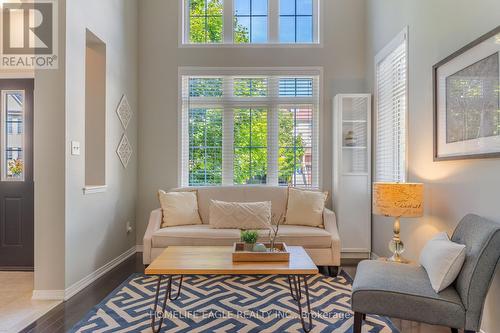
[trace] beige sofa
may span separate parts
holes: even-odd
[[[286,187],[256,186],[220,186],[216,187],[198,187],[198,201],[199,211],[203,224],[161,228],[162,216],[161,208],[151,212],[148,226],[144,238],[143,261],[146,266],[163,251],[167,246],[229,246],[240,239],[240,229],[212,229],[209,224],[209,205],[211,200],[238,202],[272,201],[272,214],[279,216],[286,211],[288,191]],[[290,225],[281,225],[279,229],[278,240],[293,246],[303,246],[307,252],[317,265],[330,267],[330,274],[336,275],[340,264],[340,240],[337,227],[335,214],[330,209],[325,209],[323,214],[324,228]],[[268,230],[260,230],[260,240],[265,241],[268,237]],[[193,188],[182,188],[175,191],[193,190]]]

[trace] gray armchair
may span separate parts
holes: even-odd
[[[435,292],[432,288],[426,272],[422,266],[398,264],[381,261],[364,261],[359,264],[354,282],[351,302],[354,313],[354,333],[361,333],[362,322],[366,318],[366,314],[373,314],[450,327],[452,332],[458,332],[458,329],[464,329],[466,333],[476,332],[480,330],[480,326],[484,302],[500,256],[500,224],[488,220],[473,214],[464,217],[455,230],[451,239],[454,242],[466,245],[466,259],[458,278],[451,286],[439,293]]]

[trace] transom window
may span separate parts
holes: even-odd
[[[313,0],[280,0],[280,42],[287,43],[312,43],[314,31],[313,30]]]
[[[181,186],[242,185],[252,184],[287,185],[309,187],[319,187],[319,125],[319,70],[311,70],[305,73],[299,71],[295,74],[265,73],[257,71],[251,75],[238,75],[234,73],[221,75],[214,74],[215,70],[205,71],[187,70],[182,74],[182,102],[180,178]]]
[[[180,0],[183,4],[183,31],[182,44],[202,45],[233,44],[319,44],[319,0]]]

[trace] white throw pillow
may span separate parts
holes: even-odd
[[[312,191],[289,188],[288,193],[288,200],[285,224],[290,225],[299,225],[315,227],[319,227],[323,225],[323,213],[328,193],[324,192]]]
[[[209,207],[209,222],[212,228],[223,229],[242,229],[246,230],[261,229],[269,229],[271,224],[271,202],[253,202],[249,203],[241,202],[227,202],[212,200]]]
[[[443,232],[438,234],[433,238],[427,242],[420,255],[420,263],[425,269],[427,273],[433,289],[438,293],[445,289],[453,283],[459,274],[465,260],[465,255],[466,249],[465,245],[460,244],[450,241],[446,233]]]
[[[162,228],[176,226],[202,224],[198,210],[197,193],[196,191],[182,192],[172,192],[166,193],[165,191],[159,190],[158,196],[162,210],[163,216]]]

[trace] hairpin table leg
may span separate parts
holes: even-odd
[[[152,318],[151,327],[154,333],[159,333],[163,324],[165,314],[165,310],[167,301],[170,297],[171,293],[172,281],[172,277],[170,274],[167,278],[168,280],[166,288],[162,306],[158,325],[158,329],[155,329],[156,323],[156,318],[158,314],[157,310],[158,306],[159,298],[161,287],[162,276],[160,275],[158,279],[158,283],[157,283],[155,299]],[[179,294],[180,292],[180,285],[179,287]]]
[[[295,276],[289,276],[290,290],[292,294],[293,299],[297,302],[298,306],[298,310],[304,332],[309,333],[313,326],[312,322],[312,318],[310,302],[309,292],[307,280],[307,276],[303,275],[299,275]],[[302,303],[302,296],[301,277],[304,285],[304,293],[306,301],[307,312],[303,312]],[[304,313],[308,318],[308,322],[307,324],[304,318]]]
[[[183,275],[180,275],[179,281],[178,290],[176,297],[174,298],[170,297],[173,295],[171,294],[170,293],[169,299],[172,301],[174,301],[178,299],[180,295],[182,287],[183,277]],[[172,291],[171,289],[170,292]]]
[[[294,294],[292,286],[292,279],[294,280],[295,277],[293,276],[288,275],[288,280],[290,292],[293,299],[293,300],[297,301],[297,299]]]

